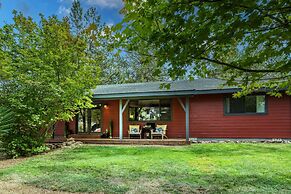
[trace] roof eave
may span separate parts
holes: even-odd
[[[220,89],[202,90],[198,90],[178,91],[167,91],[155,92],[151,92],[125,93],[104,94],[95,94],[93,95],[93,99],[111,99],[130,98],[151,97],[165,97],[172,96],[170,97],[177,96],[188,96],[204,94],[216,94],[229,93],[233,93],[238,91],[241,89],[235,88],[231,88],[227,89]]]

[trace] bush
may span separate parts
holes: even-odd
[[[16,131],[16,134],[14,131],[12,140],[11,138],[6,139],[8,140],[8,141],[5,147],[6,147],[6,151],[5,153],[10,157],[17,158],[15,157],[24,156],[29,156],[41,153],[46,151],[49,149],[45,146],[44,145],[44,141],[41,140],[35,137],[32,137],[28,135],[26,135]]]
[[[44,145],[45,138],[40,134],[40,130],[36,129],[31,129],[27,130],[23,129],[15,123],[15,114],[8,109],[1,107],[0,108],[0,146],[2,151],[4,152],[6,156],[15,158],[21,156],[29,156],[41,153],[49,149]]]

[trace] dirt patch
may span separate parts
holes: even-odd
[[[17,159],[8,159],[0,160],[0,169],[6,168],[17,164],[22,162],[28,159],[29,158],[19,158]]]
[[[39,193],[46,194],[70,194],[70,192],[54,191],[39,188],[22,183],[22,181],[20,177],[12,175],[12,180],[14,181],[0,181],[0,193],[7,194],[16,194],[14,193],[21,194],[41,194]],[[19,159],[14,159],[0,160],[0,169],[7,168],[14,165],[18,164],[30,158],[17,158]],[[73,193],[76,194],[82,194],[80,193]]]
[[[198,194],[206,194],[211,192],[207,190],[207,189],[197,185],[191,185],[187,183],[177,182],[175,183],[168,183],[163,185],[162,187],[165,192],[170,193],[181,193],[185,194],[189,193]]]
[[[163,180],[159,179],[154,180],[148,179],[140,179],[136,181],[133,181],[130,189],[127,193],[127,194],[144,193],[150,193],[152,194],[167,193],[161,190],[161,186],[164,182]]]
[[[16,194],[14,193],[21,194],[37,194],[41,193],[46,194],[71,194],[67,192],[56,191],[52,191],[43,189],[30,186],[15,182],[8,182],[0,181],[0,189],[1,193],[10,194]]]
[[[65,149],[56,149],[54,150],[53,150],[36,155],[31,156],[27,157],[23,157],[14,159],[10,159],[0,158],[0,169],[7,168],[14,165],[18,164],[32,158],[39,157],[44,155],[48,155],[61,152]],[[67,146],[66,148],[68,149],[69,148],[74,148],[77,146]]]

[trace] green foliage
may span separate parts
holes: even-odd
[[[0,152],[5,152],[5,142],[7,136],[8,138],[10,130],[13,130],[15,121],[14,113],[10,110],[6,108],[2,107],[0,107]]]
[[[169,76],[166,73],[166,68],[163,66],[159,66],[153,57],[149,56],[142,56],[136,52],[132,52],[123,55],[123,56],[118,55],[111,58],[111,63],[107,63],[108,67],[104,68],[103,72],[104,76],[102,78],[102,82],[105,84],[113,84],[130,83],[143,82],[162,81],[169,80]]]
[[[240,144],[230,143],[219,143],[217,144],[197,144],[190,146],[163,147],[151,146],[84,146],[73,149],[64,149],[41,156],[32,158],[25,161],[21,164],[0,170],[0,179],[8,181],[21,178],[25,183],[47,189],[59,191],[94,193],[290,193],[291,189],[290,171],[291,159],[291,144],[265,144],[261,143],[255,144],[244,143]]]
[[[169,78],[165,75],[164,66],[159,66],[154,58],[150,56],[144,56],[140,55],[136,52],[133,52],[125,54],[119,46],[118,43],[120,39],[118,34],[115,33],[112,27],[101,22],[101,18],[96,9],[92,7],[86,10],[82,8],[80,1],[73,1],[69,19],[73,34],[77,35],[81,37],[85,37],[88,48],[87,52],[94,60],[99,61],[100,71],[100,83],[105,84],[130,83],[135,82],[161,81]]]
[[[4,146],[5,150],[5,154],[9,157],[16,158],[22,156],[29,156],[39,154],[48,151],[48,146],[47,148],[44,144],[44,139],[40,139],[38,138],[39,134],[38,130],[33,136],[31,133],[29,134],[24,133],[20,131],[14,130],[16,131],[10,131],[9,136],[10,137],[6,136],[5,141],[7,141],[7,142]]]
[[[99,66],[100,62],[90,51],[89,44],[93,45],[97,44],[97,40],[88,31],[80,32],[82,35],[73,33],[73,25],[71,26],[68,18],[58,19],[55,15],[47,18],[40,14],[40,22],[35,22],[31,17],[26,17],[21,13],[14,11],[14,24],[7,24],[0,28],[0,105],[4,105],[10,108],[14,112],[15,122],[14,130],[9,130],[9,135],[5,139],[5,148],[8,155],[14,157],[35,154],[46,149],[43,145],[49,131],[57,120],[69,121],[81,108],[89,108],[93,106],[91,103],[91,89],[95,87],[99,82],[99,78],[100,70]]]
[[[23,16],[21,13],[14,12],[14,23],[5,25],[0,30],[0,58],[1,62],[0,75],[1,86],[0,84],[0,103],[10,107],[15,112],[17,120],[17,126],[19,130],[34,130],[38,131],[41,129],[47,130],[58,120],[70,120],[80,108],[87,107],[91,107],[91,93],[90,89],[95,87],[98,83],[99,68],[98,61],[94,60],[86,53],[87,47],[85,37],[81,37],[72,35],[70,26],[67,18],[60,20],[55,16],[46,18],[42,15],[40,23],[34,22],[32,18]]]
[[[125,48],[130,51],[137,51],[142,55],[155,57],[160,65],[169,64],[168,74],[173,78],[187,75],[191,78],[196,77],[213,77],[227,80],[225,84],[243,87],[244,91],[238,94],[244,95],[262,88],[269,88],[272,95],[280,95],[280,90],[287,90],[287,94],[291,94],[291,86],[290,41],[290,2],[282,0],[276,1],[253,0],[233,1],[222,1],[176,0],[170,1],[164,0],[144,1],[135,0],[131,1],[124,1],[125,6],[122,11],[124,15],[123,22],[114,28],[121,31],[118,37],[122,40]]]
[[[8,109],[3,107],[0,107],[0,143],[2,139],[2,138],[8,134],[10,129],[14,127],[15,117],[14,113]]]
[[[47,150],[47,147],[43,146],[43,144],[45,139],[38,130],[27,130],[21,129],[17,127],[16,118],[16,114],[10,110],[4,107],[0,107],[0,149],[6,156],[15,158],[21,156],[27,156],[35,154],[41,153]]]

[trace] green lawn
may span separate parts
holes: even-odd
[[[153,147],[139,146],[135,147],[127,146],[92,146],[88,145],[77,148],[60,150],[32,158],[12,167],[0,170],[0,180],[20,180],[27,184],[48,189],[75,192],[97,192],[114,193],[118,192],[123,193],[127,192],[138,193],[239,193],[291,193],[291,144],[247,144],[219,143],[217,144],[195,144],[190,146],[180,147]]]

